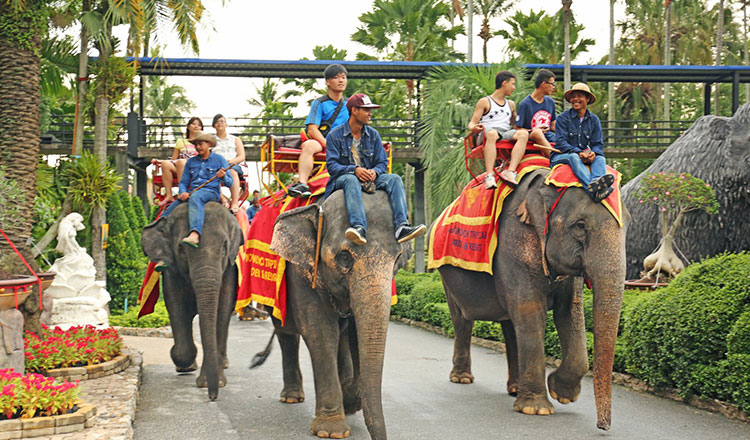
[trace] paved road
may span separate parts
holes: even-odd
[[[525,439],[554,438],[597,439],[750,439],[750,425],[735,421],[682,404],[614,386],[613,427],[607,433],[596,429],[592,379],[584,377],[582,393],[578,402],[564,406],[556,403],[554,416],[526,416],[512,411],[513,399],[505,391],[506,372],[504,355],[481,347],[472,346],[475,380],[471,386],[449,383],[448,374],[451,368],[452,340],[423,330],[392,322],[389,328],[383,389],[383,403],[390,439]],[[272,326],[268,321],[239,322],[236,318],[231,321],[229,347],[230,367],[226,371],[228,386],[220,389],[218,401],[210,403],[205,390],[194,386],[196,374],[176,375],[168,355],[171,339],[126,337],[126,344],[144,349],[144,373],[135,422],[135,440],[242,439],[284,440],[291,439],[313,439],[308,430],[314,414],[314,389],[309,357],[305,348],[300,351],[307,400],[303,404],[286,405],[277,401],[282,385],[278,345],[264,366],[251,370],[247,368],[252,355],[262,349],[271,334]],[[360,411],[348,417],[352,439],[369,439]]]

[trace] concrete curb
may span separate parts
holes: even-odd
[[[682,397],[677,389],[656,388],[633,376],[623,373],[613,372],[613,383],[640,392],[651,394],[666,399],[684,403],[699,409],[721,414],[728,418],[741,421],[750,424],[750,415],[746,414],[735,405],[715,399],[706,398],[698,396]],[[419,321],[391,316],[391,320],[400,322],[448,337],[440,327],[432,325]],[[500,352],[505,354],[505,344],[472,336],[472,344]],[[547,356],[546,362],[549,367],[558,367],[561,361]],[[593,375],[589,369],[588,376]]]

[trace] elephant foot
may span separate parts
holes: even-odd
[[[506,385],[506,388],[509,395],[513,396],[517,396],[518,392],[518,384],[509,380]]]
[[[207,378],[202,372],[196,379],[196,385],[200,388],[208,388]],[[219,371],[219,382],[218,384],[220,388],[224,387],[226,385],[227,381],[223,371]]]
[[[229,367],[229,363],[228,358],[225,357],[224,359],[223,368],[226,369]]]
[[[450,374],[450,378],[451,382],[455,383],[464,384],[469,384],[473,383],[474,379],[473,374],[469,371],[465,371],[461,372],[454,368]]]
[[[305,398],[304,390],[300,387],[301,388],[291,387],[285,387],[282,391],[280,397],[280,401],[284,403],[291,404],[301,403],[304,402]]]
[[[312,434],[320,438],[336,438],[334,439],[348,438],[350,434],[350,428],[346,422],[344,414],[336,414],[338,415],[326,416],[316,416],[311,426],[311,430]]]
[[[549,375],[547,380],[550,396],[554,399],[563,404],[574,402],[578,399],[581,389],[580,380],[574,383],[568,383],[564,381],[554,372]]]
[[[514,410],[528,415],[549,415],[554,414],[554,409],[552,405],[546,397],[542,396],[543,397],[518,397],[514,403]]]
[[[190,366],[186,367],[176,366],[176,372],[179,373],[187,373],[195,371],[198,367],[196,362],[194,361]]]

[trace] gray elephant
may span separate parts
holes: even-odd
[[[513,409],[528,414],[551,414],[555,411],[548,399],[545,384],[544,334],[547,310],[552,309],[562,348],[562,364],[547,379],[550,395],[561,403],[574,402],[579,396],[581,379],[588,369],[584,321],[581,297],[583,276],[591,280],[594,297],[594,385],[599,429],[608,429],[611,421],[611,379],[615,346],[625,278],[625,239],[629,214],[623,212],[624,227],[620,227],[614,218],[601,203],[594,203],[581,188],[571,187],[559,198],[558,188],[543,183],[550,170],[542,169],[528,174],[504,202],[500,218],[498,243],[493,260],[493,275],[446,265],[439,267],[455,332],[453,367],[449,377],[456,383],[472,383],[470,348],[473,320],[500,321],[506,343],[509,374],[507,389],[511,395],[517,395]],[[548,230],[545,235],[545,224],[548,220]]]
[[[382,374],[387,328],[389,319],[393,276],[410,250],[409,243],[397,244],[390,206],[386,193],[363,194],[368,226],[368,242],[363,245],[356,245],[345,237],[345,230],[349,227],[343,191],[335,191],[321,206],[313,205],[292,210],[279,216],[276,222],[271,248],[287,261],[287,311],[285,325],[273,319],[283,356],[284,386],[281,395],[282,402],[293,403],[304,400],[298,356],[299,339],[301,335],[309,349],[313,366],[316,397],[316,415],[311,426],[312,433],[320,437],[347,438],[350,430],[344,416],[363,408],[366,425],[373,439],[386,439],[386,430],[381,399]],[[318,220],[321,213],[323,217],[316,287],[312,288]]]
[[[235,304],[238,275],[235,260],[243,239],[242,231],[237,221],[219,202],[209,202],[205,208],[205,224],[198,249],[187,245],[180,240],[189,234],[188,204],[179,205],[168,218],[161,218],[143,229],[141,239],[143,250],[152,261],[164,261],[168,267],[162,274],[164,299],[169,315],[174,341],[170,354],[178,372],[195,371],[197,350],[193,340],[192,321],[198,313],[203,351],[203,360],[200,373],[195,382],[201,387],[208,387],[209,399],[213,401],[218,397],[218,388],[227,384],[223,371],[227,364],[226,352],[229,321]]]

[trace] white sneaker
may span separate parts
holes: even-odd
[[[493,189],[497,187],[496,181],[495,180],[494,173],[491,172],[486,175],[484,179],[484,184],[486,189]]]
[[[518,182],[517,181],[517,173],[508,169],[504,169],[500,174],[500,178],[502,179],[508,184],[512,186],[516,186]]]

